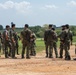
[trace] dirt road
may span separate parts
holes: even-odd
[[[18,57],[17,55],[18,59],[10,59],[12,58],[5,59],[3,55],[1,56],[0,61],[0,75],[76,75],[76,61],[73,60],[73,58],[75,58],[74,46],[72,46],[70,52],[72,59],[71,61],[66,61],[63,59],[56,58],[58,59],[54,58],[50,59],[49,58],[45,58],[45,51],[38,53],[37,56],[33,57],[30,58],[32,59],[21,59],[21,58],[20,54]]]

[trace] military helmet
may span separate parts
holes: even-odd
[[[55,30],[55,28],[52,28],[52,30]]]
[[[53,25],[54,24],[49,24],[49,27],[52,27]]]
[[[65,27],[68,28],[69,28],[69,24],[65,24]]]
[[[29,25],[28,24],[24,24],[26,25],[24,26],[28,28]]]

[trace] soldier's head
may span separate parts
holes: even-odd
[[[27,24],[25,24],[25,29],[29,27],[29,25]]]
[[[52,28],[53,31],[55,31],[55,28]]]
[[[69,29],[69,24],[66,24],[65,27],[67,29]]]
[[[9,30],[10,28],[10,26],[8,25],[6,25],[6,29]]]
[[[15,29],[15,24],[13,24],[11,25],[12,29]]]
[[[54,24],[49,24],[49,29],[51,29],[53,25]]]
[[[61,28],[63,30],[65,30],[65,25],[62,25]]]

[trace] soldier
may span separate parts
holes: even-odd
[[[1,52],[1,43],[2,35],[0,31],[0,33],[0,54]]]
[[[46,50],[46,56],[47,58],[49,54],[49,58],[53,58],[52,53],[53,46],[53,42],[55,35],[55,34],[52,29],[52,24],[49,24],[49,29],[47,29],[44,33],[44,39]],[[49,51],[48,49],[49,47]]]
[[[73,34],[71,30],[69,28],[70,32],[70,44],[72,45],[73,38]]]
[[[30,54],[29,56],[30,50],[30,43],[31,31],[28,27],[28,24],[25,24],[24,30],[21,32],[21,36],[22,44],[23,48],[22,46],[22,53],[21,57],[24,58],[25,58],[24,56],[25,52],[25,48],[28,48],[26,50],[26,59],[30,59]]]
[[[36,54],[35,46],[36,44],[35,45],[36,36],[34,32],[31,33],[31,34],[30,47],[30,55],[35,56]]]
[[[1,54],[2,42],[2,35],[0,31],[0,56],[1,58]]]
[[[19,51],[18,46],[19,48],[18,39],[20,39],[20,38],[17,33],[16,31],[15,35],[15,39],[16,47],[16,51],[17,55],[19,55]]]
[[[58,39],[57,34],[54,27],[53,29],[52,27],[52,29],[54,32],[56,36],[55,40],[54,38],[53,47],[55,52],[56,58],[58,58],[58,54],[57,47],[57,43]]]
[[[10,38],[12,46],[12,51],[11,49],[10,53],[12,56],[12,58],[16,59],[18,57],[15,57],[15,44],[16,46],[15,37],[15,33],[14,28],[15,30],[15,24],[12,24],[11,27],[10,34]]]
[[[60,39],[60,57],[58,58],[63,58],[63,53],[64,45],[64,41],[62,37],[63,35],[64,30],[65,32],[65,25],[60,26],[62,27],[62,31],[61,32],[58,36]]]
[[[11,48],[10,40],[9,36],[9,32],[10,26],[8,25],[6,25],[6,29],[3,33],[3,41],[5,53],[5,58],[8,58],[9,54],[8,56],[8,46],[10,50]]]
[[[69,25],[67,23],[65,26],[65,30],[63,34],[64,44],[65,56],[65,60],[71,60],[70,54],[69,51],[70,47],[68,47],[70,43],[70,36]]]

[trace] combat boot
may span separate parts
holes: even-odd
[[[48,56],[48,54],[46,54],[46,59]]]
[[[30,57],[26,57],[26,59],[30,59]]]

